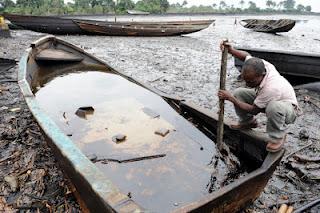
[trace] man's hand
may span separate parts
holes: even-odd
[[[220,50],[223,51],[224,51],[224,48],[227,48],[229,53],[231,49],[233,49],[232,45],[230,44],[232,43],[222,41],[220,44]]]
[[[228,91],[224,90],[220,90],[219,89],[218,94],[219,99],[225,100],[229,100],[229,101],[233,102],[234,99],[235,101],[235,97]]]

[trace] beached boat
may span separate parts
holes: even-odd
[[[256,57],[261,58],[273,64],[281,74],[291,76],[302,77],[306,77],[316,79],[320,79],[320,54],[312,54],[295,52],[281,51],[269,50],[265,49],[249,48],[238,48],[241,50],[246,51],[252,55]],[[235,65],[240,71],[243,64],[243,62],[235,57]]]
[[[56,16],[40,16],[26,15],[6,14],[6,13],[2,15],[7,19],[14,25],[22,28],[28,30],[45,33],[54,34],[63,34],[61,35],[68,34],[89,34],[88,32],[84,31],[75,24],[72,19],[68,18],[63,18]]]
[[[148,15],[151,13],[147,12],[134,10],[127,10],[127,13],[131,15]]]
[[[255,200],[264,188],[282,158],[284,151],[269,153],[265,151],[266,143],[264,138],[252,131],[236,131],[228,128],[229,120],[225,124],[225,141],[233,152],[239,157],[243,171],[229,171],[223,159],[219,157],[216,146],[213,141],[217,126],[217,115],[209,110],[201,108],[175,97],[171,97],[122,73],[115,70],[107,64],[77,47],[53,36],[47,36],[33,43],[23,56],[19,64],[19,85],[30,110],[41,128],[58,161],[68,177],[76,188],[78,196],[91,212],[235,212]]]
[[[199,31],[204,29],[208,27],[212,24],[214,20],[183,21],[161,22],[128,22],[124,23],[118,22],[112,23],[108,23],[100,21],[81,21],[75,20],[75,24],[76,22],[82,30],[92,33],[97,34],[111,36],[173,36],[187,34]]]
[[[295,20],[287,19],[272,20],[254,19],[244,19],[246,20],[241,20],[240,23],[243,27],[259,32],[274,33],[287,32],[291,30],[295,25],[296,21]]]

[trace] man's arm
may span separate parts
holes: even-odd
[[[264,111],[263,109],[259,108],[255,105],[254,104],[252,105],[241,101],[236,98],[229,92],[225,90],[219,90],[218,95],[220,99],[228,100],[234,104],[235,106],[236,107],[241,109],[253,115],[255,115],[259,113]]]
[[[220,45],[220,49],[223,51],[224,48],[227,48],[228,50],[228,54],[229,52],[232,56],[236,57],[242,61],[244,61],[246,57],[250,55],[248,52],[240,50],[235,49],[230,43],[224,43],[226,44],[221,43]]]

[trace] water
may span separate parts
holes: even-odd
[[[168,212],[180,206],[199,199],[209,193],[209,188],[218,189],[226,177],[228,171],[224,163],[220,159],[216,168],[209,164],[212,158],[217,153],[214,143],[178,114],[159,96],[115,74],[95,71],[89,72],[79,72],[57,77],[46,84],[36,93],[36,98],[39,104],[58,125],[65,134],[71,135],[71,140],[86,154],[96,154],[99,159],[104,158],[121,160],[139,157],[164,154],[164,157],[133,162],[125,163],[110,162],[107,164],[95,163],[123,193],[132,195],[133,200],[150,210],[158,212]],[[78,117],[75,113],[78,108],[84,106],[90,106],[94,107],[94,113],[89,115],[85,118]],[[118,134],[126,134],[126,141],[117,144],[111,139]],[[169,129],[170,133],[164,137],[155,134],[155,131],[160,128]],[[211,178],[213,174],[216,179]]]

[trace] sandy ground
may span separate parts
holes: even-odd
[[[245,30],[238,26],[233,25],[235,17],[219,17],[215,25],[201,32],[182,37],[152,38],[107,37],[91,36],[60,36],[64,39],[103,59],[116,69],[121,71],[168,94],[177,95],[204,107],[217,111],[218,99],[216,95],[219,79],[220,59],[221,55],[218,45],[222,38],[228,36],[236,45],[257,46],[272,49],[288,49],[292,51],[307,52],[317,52],[318,48],[310,43],[315,44],[317,36],[312,26],[320,21],[316,18],[310,17],[296,17],[300,19],[310,19],[308,30],[300,31],[302,26],[283,36],[266,35]],[[2,80],[16,79],[17,65],[5,74],[1,73],[0,86],[8,89],[1,92],[0,99],[1,116],[0,173],[0,186],[2,193],[0,197],[0,210],[3,202],[15,207],[26,208],[31,205],[33,210],[39,208],[45,212],[52,208],[63,208],[64,212],[71,209],[79,209],[67,187],[61,171],[39,131],[21,96],[16,82],[2,82]],[[280,204],[285,203],[292,205],[297,208],[317,198],[319,190],[319,169],[316,163],[309,160],[319,158],[319,140],[320,114],[318,94],[312,94],[306,91],[296,90],[300,106],[304,112],[289,129],[288,140],[285,146],[286,154],[264,191],[254,204],[248,207],[244,212],[269,212]],[[0,38],[0,57],[19,60],[23,51],[29,46],[30,42],[42,37],[44,34],[27,31],[12,31],[12,38]],[[235,79],[238,73],[233,64],[231,56],[228,61],[228,69],[227,88],[233,90],[243,84]],[[226,116],[236,119],[232,104],[226,104]],[[260,123],[259,131],[265,132],[265,115],[259,115],[258,119]],[[309,161],[300,161],[296,159],[302,156],[307,157]],[[12,187],[15,181],[20,184],[16,190]],[[315,207],[311,212],[320,212],[320,207]],[[35,182],[39,180],[41,188],[36,188]],[[7,176],[14,176],[13,184],[10,178],[5,180]],[[308,145],[308,146],[295,154],[290,154]],[[18,107],[18,111],[13,112],[9,110]],[[9,157],[19,155],[24,157]]]

